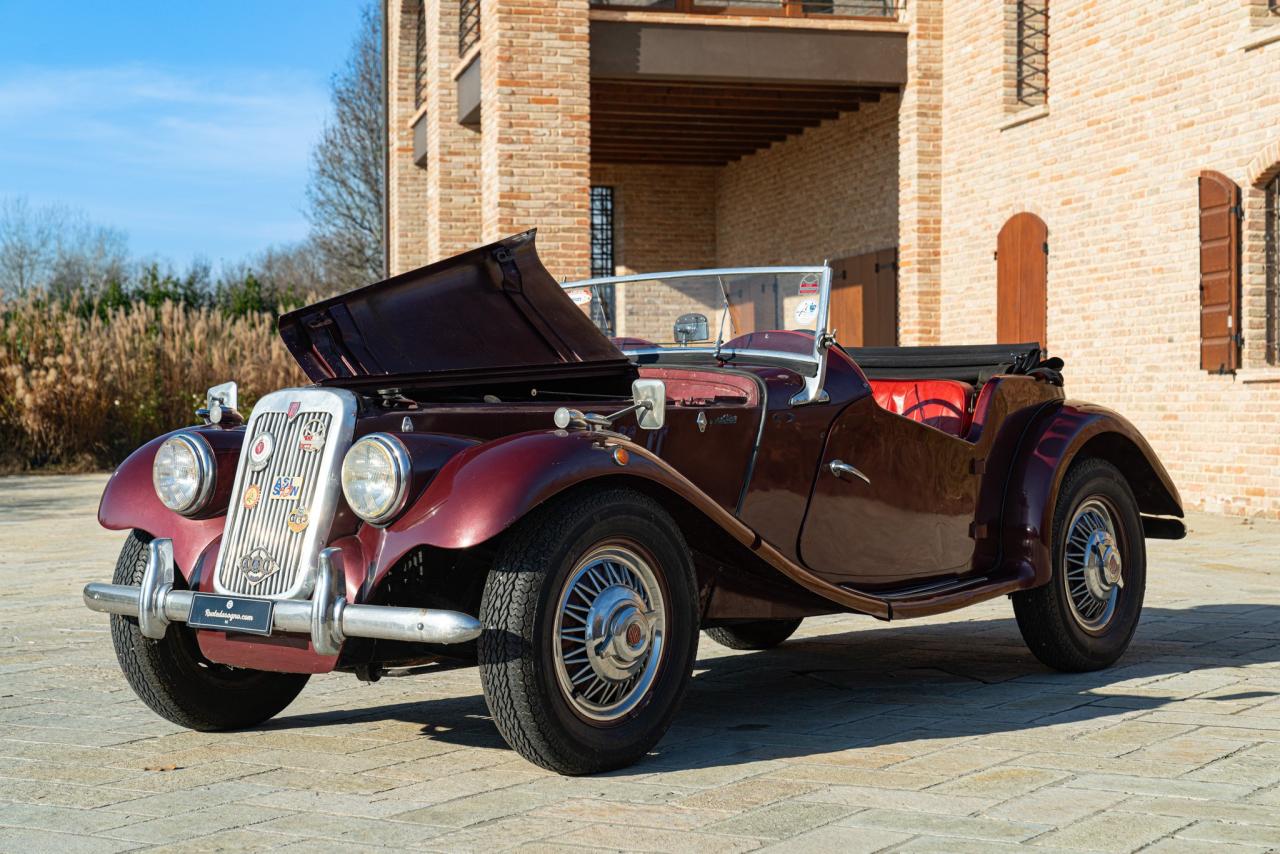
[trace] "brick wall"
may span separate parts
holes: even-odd
[[[591,185],[614,187],[614,251],[618,274],[624,274],[710,267],[716,264],[716,176],[719,170],[713,167],[618,164],[596,164],[591,171]]]
[[[942,121],[941,342],[984,343],[995,340],[996,266],[992,256],[1000,226],[1017,211],[1032,211],[1049,225],[1048,346],[1067,361],[1068,394],[1116,407],[1148,436],[1189,503],[1216,511],[1280,516],[1280,375],[1261,368],[1261,193],[1246,186],[1265,170],[1263,152],[1280,141],[1280,42],[1245,48],[1280,29],[1259,1],[1181,3],[1052,1],[1050,29],[1050,90],[1047,110],[1014,111],[1006,97],[1005,0],[974,0],[973,9],[944,19]],[[1199,370],[1199,320],[1197,174],[1205,168],[1223,172],[1246,188],[1245,261],[1246,370],[1235,376],[1211,376]]]
[[[388,244],[390,273],[396,273],[422,265],[429,260],[427,250],[428,213],[426,172],[413,163],[413,122],[418,110],[415,88],[415,73],[417,18],[415,0],[387,0],[387,11],[388,117],[389,152],[388,169],[388,214],[391,225]]]
[[[894,246],[898,243],[898,95],[886,95],[879,103],[863,104],[861,109],[725,166],[720,172],[715,208],[717,262],[721,265],[809,264]]]
[[[482,65],[481,128],[480,159],[483,238],[489,242],[532,227],[538,227],[538,250],[548,269],[558,277],[583,278],[589,274],[589,29],[587,0],[482,0],[480,49]]]

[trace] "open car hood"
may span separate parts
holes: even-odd
[[[629,361],[570,299],[537,257],[533,230],[285,314],[279,319],[279,332],[289,350],[312,381],[345,385],[380,384],[382,378],[403,378],[430,384],[460,382],[472,377],[508,373],[514,378],[565,373],[584,368],[629,370]]]

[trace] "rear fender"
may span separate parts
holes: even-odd
[[[208,427],[184,429],[157,437],[134,451],[113,473],[106,486],[99,505],[98,520],[103,527],[113,530],[139,529],[157,537],[173,539],[176,566],[189,583],[198,559],[222,533],[239,455],[245,435],[242,429],[227,430]],[[154,457],[161,443],[177,432],[197,433],[209,443],[214,453],[216,468],[215,486],[209,505],[197,518],[187,518],[165,507],[156,495],[152,480],[152,469]]]
[[[1123,473],[1137,500],[1139,512],[1145,516],[1184,516],[1177,487],[1145,438],[1128,420],[1108,408],[1072,401],[1046,410],[1032,425],[1012,468],[1004,506],[1003,540],[1004,570],[1010,572],[1034,570],[1035,586],[1049,582],[1052,572],[1052,522],[1059,495],[1068,470],[1077,460],[1088,458],[1106,459]],[[1148,525],[1146,530],[1182,531],[1182,523],[1172,520],[1159,520],[1164,525]]]

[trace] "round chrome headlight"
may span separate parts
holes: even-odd
[[[183,515],[192,515],[205,508],[212,494],[216,475],[216,469],[212,451],[206,440],[196,434],[180,433],[165,440],[158,449],[153,461],[153,483],[157,496],[166,507]]]
[[[378,433],[366,436],[354,443],[344,458],[341,474],[343,494],[352,511],[366,521],[375,524],[385,523],[404,507],[411,468],[407,451],[401,442],[391,435]]]

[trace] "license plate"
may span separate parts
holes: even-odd
[[[193,595],[188,625],[194,627],[266,635],[271,633],[273,606],[272,600],[224,596],[198,593]]]

